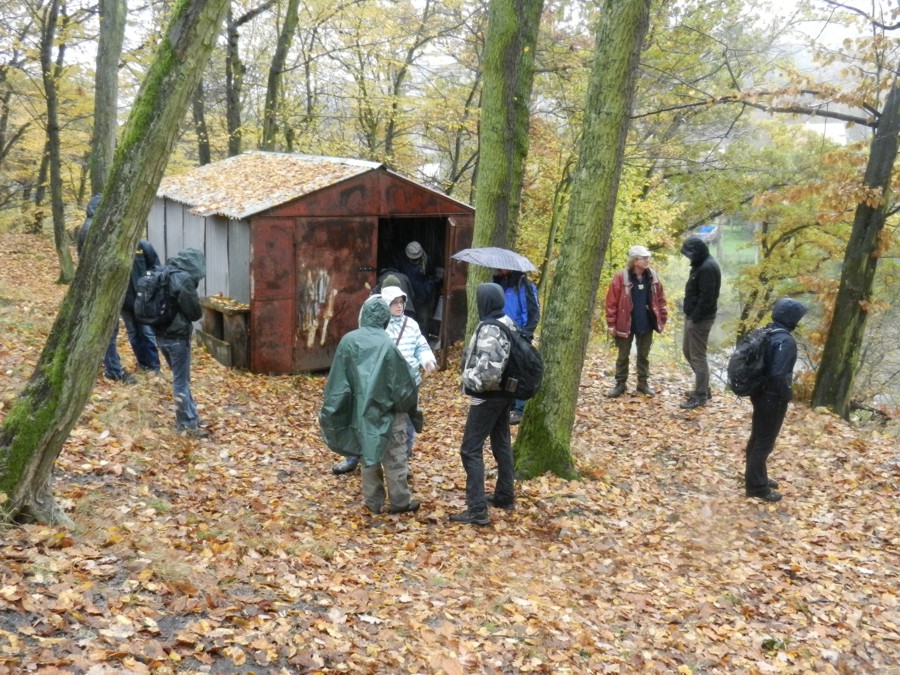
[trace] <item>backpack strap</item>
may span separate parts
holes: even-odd
[[[409,317],[404,316],[404,319],[399,333],[396,339],[396,345],[399,346],[400,341],[407,324],[408,318]]]

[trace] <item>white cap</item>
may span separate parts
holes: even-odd
[[[394,286],[390,286],[382,289],[381,296],[389,305],[400,296],[406,299],[406,295],[401,288]]]
[[[651,252],[646,247],[639,245],[634,245],[629,248],[628,253],[628,257],[629,259],[645,257],[652,257]]]

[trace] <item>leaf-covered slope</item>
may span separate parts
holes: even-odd
[[[71,533],[35,525],[0,530],[0,672],[419,672],[426,673],[599,672],[884,672],[900,663],[898,490],[900,459],[894,440],[799,406],[792,407],[769,467],[786,497],[775,506],[743,498],[742,456],[751,406],[723,393],[697,413],[679,410],[686,372],[667,372],[654,361],[658,397],[605,399],[612,359],[600,351],[586,363],[573,450],[585,479],[569,483],[550,476],[517,484],[517,511],[494,510],[488,528],[451,525],[446,516],[464,506],[464,475],[457,455],[468,401],[459,394],[454,370],[427,378],[422,396],[427,422],[413,459],[413,488],[423,507],[416,515],[370,516],[362,505],[358,474],[336,477],[329,470],[336,458],[320,443],[315,417],[324,380],[321,376],[265,377],[225,369],[195,348],[193,392],[213,437],[200,442],[174,435],[169,377],[144,376],[134,388],[99,379],[87,409],[59,459],[55,492],[82,529]],[[31,237],[4,235],[0,237],[0,398],[4,409],[30,371],[59,301],[52,248]],[[134,362],[122,330],[119,347],[126,363]]]

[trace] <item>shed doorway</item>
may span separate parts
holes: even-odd
[[[449,235],[449,220],[444,217],[391,217],[379,219],[377,249],[377,277],[389,270],[402,272],[410,276],[410,264],[405,253],[407,245],[414,241],[419,243],[428,259],[427,275],[433,282],[433,290],[429,298],[415,297],[416,319],[432,346],[437,346],[440,342],[445,295],[446,267],[448,258],[451,252],[447,250]]]

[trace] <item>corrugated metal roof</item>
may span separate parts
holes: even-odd
[[[235,219],[242,219],[355,176],[383,166],[379,163],[361,160],[294,154],[253,151],[200,167],[184,174],[163,179],[156,195],[190,206],[192,213],[202,216],[218,214]]]

